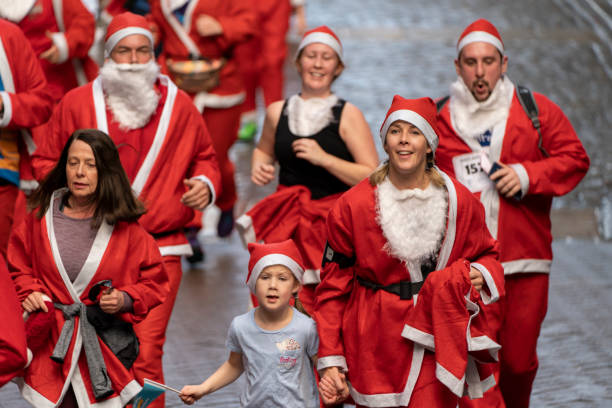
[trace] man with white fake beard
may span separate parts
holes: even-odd
[[[163,382],[162,357],[166,329],[181,279],[181,255],[191,255],[191,248],[183,232],[184,226],[193,218],[194,210],[201,210],[213,202],[219,191],[220,175],[210,137],[202,118],[189,97],[164,75],[160,75],[153,53],[153,38],[145,18],[131,13],[123,13],[116,16],[109,25],[105,40],[105,62],[98,77],[92,82],[69,92],[56,108],[47,126],[45,139],[41,141],[33,159],[36,177],[44,177],[60,155],[62,147],[74,130],[81,128],[96,128],[109,134],[118,147],[121,161],[136,193],[145,204],[147,211],[138,221],[157,241],[169,277],[170,291],[167,301],[150,312],[146,319],[134,327],[140,341],[140,354],[134,365],[136,378],[140,381],[147,378]],[[154,402],[163,407],[163,397]]]
[[[459,38],[455,63],[458,79],[450,86],[450,97],[438,100],[440,141],[436,154],[436,162],[441,169],[454,176],[475,194],[485,207],[486,222],[490,232],[500,243],[500,260],[504,268],[506,296],[499,304],[499,320],[500,366],[499,387],[485,394],[484,400],[461,401],[460,406],[507,407],[527,407],[538,364],[536,349],[539,332],[547,310],[549,276],[552,260],[550,209],[553,197],[567,194],[579,183],[589,168],[589,159],[571,124],[559,107],[544,96],[512,83],[505,74],[508,61],[500,34],[488,20],[480,19],[469,25]]]

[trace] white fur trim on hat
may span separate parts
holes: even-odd
[[[303,38],[299,45],[295,56],[295,60],[297,60],[301,50],[307,46],[313,43],[321,43],[329,46],[335,51],[339,58],[342,63],[344,63],[343,56],[343,51],[342,46],[335,37],[330,34],[323,32],[314,32],[310,34]]]
[[[427,120],[417,113],[411,110],[396,110],[389,115],[385,121],[380,133],[381,139],[384,146],[387,132],[392,123],[398,120],[401,120],[410,123],[418,128],[423,134],[434,153],[438,145],[438,136]]]
[[[255,293],[255,288],[257,279],[260,274],[266,267],[276,265],[281,265],[289,268],[299,282],[302,283],[302,276],[304,272],[301,266],[289,256],[282,254],[274,253],[272,254],[266,255],[259,259],[255,265],[254,265],[249,277],[247,284],[252,293]]]
[[[107,58],[110,56],[111,52],[116,45],[120,41],[124,38],[130,35],[139,34],[143,35],[148,38],[152,47],[154,43],[153,38],[151,31],[141,27],[127,27],[117,31],[109,37],[105,44],[105,57]]]
[[[503,55],[504,51],[503,44],[499,38],[487,32],[483,31],[475,31],[468,34],[458,43],[457,47],[457,51],[458,55],[461,52],[462,48],[471,43],[476,42],[485,42],[494,45]]]

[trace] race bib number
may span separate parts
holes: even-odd
[[[456,156],[452,159],[455,175],[457,180],[467,187],[470,191],[474,193],[483,191],[487,187],[491,186],[492,182],[489,178],[487,172],[483,168],[482,157],[483,159],[483,154],[476,152]]]

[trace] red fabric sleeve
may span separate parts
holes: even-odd
[[[35,215],[38,209],[35,209],[32,213],[28,214],[23,222],[18,225],[13,227],[10,238],[7,254],[8,267],[16,289],[19,301],[22,302],[32,291],[38,291],[49,295],[49,292],[40,280],[36,278],[32,267],[33,241],[33,223],[36,222]]]
[[[68,108],[71,98],[67,97],[71,93],[68,93],[55,108],[48,122],[44,125],[34,129],[33,136],[37,147],[32,156],[32,164],[35,178],[40,181],[46,176],[55,165],[60,156],[66,142],[75,129],[74,123],[71,119],[71,114]]]
[[[342,337],[342,326],[344,311],[353,287],[354,274],[353,267],[339,268],[338,263],[328,262],[321,270],[321,282],[316,289],[316,302],[313,317],[316,322],[320,340],[318,357],[337,356],[344,356],[344,349]],[[354,255],[353,236],[353,230],[348,203],[341,197],[336,203],[328,215],[327,224],[328,244],[335,251],[350,258]]]
[[[528,194],[534,194],[554,196],[564,195],[572,190],[584,177],[589,167],[590,161],[584,148],[570,122],[558,106],[541,94],[534,94],[540,113],[539,117],[541,122],[542,144],[550,156],[537,161],[528,161],[520,163],[525,167],[529,177],[529,187]]]
[[[93,43],[95,31],[95,20],[93,16],[82,3],[81,0],[63,0],[63,16],[65,28],[64,33],[68,46],[69,57],[74,58],[74,57],[81,58],[86,57]]]
[[[14,286],[9,276],[5,260],[0,253],[0,289],[2,293],[0,297],[0,316],[2,316],[0,324],[0,388],[15,376],[24,368],[27,362],[27,351],[26,338],[24,324],[22,317],[20,304],[17,298]]]
[[[133,313],[125,313],[121,315],[122,319],[131,323],[136,323],[143,320],[151,309],[165,301],[169,292],[168,275],[162,264],[162,258],[158,246],[150,234],[146,233],[147,232],[138,225],[124,225],[123,227],[132,229],[130,235],[128,253],[138,254],[139,259],[139,278],[137,282],[126,286],[119,287],[117,288],[129,294],[133,301]]]
[[[254,9],[247,2],[251,0],[232,0],[227,14],[217,17],[217,21],[222,25],[223,33],[217,38],[217,42],[220,47],[225,50],[231,47],[235,44],[245,41],[256,33],[257,27],[256,23],[257,19]]]
[[[12,116],[8,127],[17,128],[31,128],[46,122],[50,116],[53,102],[51,95],[47,89],[47,83],[37,58],[29,42],[21,30],[15,25],[3,20],[0,24],[2,39],[13,76],[15,92],[10,94],[12,109]]]
[[[194,107],[190,113],[188,119],[185,123],[189,123],[195,127],[194,132],[196,132],[198,144],[197,154],[193,159],[189,171],[189,177],[204,176],[208,178],[214,187],[217,198],[221,191],[221,175],[210,135],[202,117]]]

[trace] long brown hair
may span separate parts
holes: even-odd
[[[107,134],[96,129],[79,129],[74,132],[66,143],[56,165],[45,178],[38,187],[28,199],[28,207],[30,211],[38,207],[37,218],[42,218],[49,207],[51,198],[54,191],[67,186],[66,168],[69,148],[76,140],[83,141],[91,147],[95,160],[98,177],[98,182],[93,199],[95,210],[92,222],[92,228],[98,228],[104,220],[111,225],[119,221],[135,221],[146,212],[144,205],[134,196],[126,174],[121,164],[118,152],[114,143]],[[66,201],[69,196],[69,191],[66,196]]]

